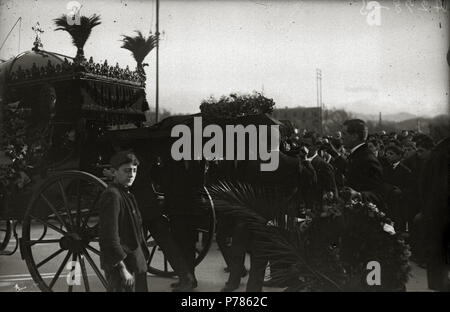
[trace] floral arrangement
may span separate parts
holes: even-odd
[[[269,192],[262,186],[222,182],[209,187],[217,211],[230,215],[246,223],[248,228],[253,234],[254,256],[270,262],[271,266],[279,268],[271,272],[271,280],[288,291],[403,291],[409,276],[409,248],[400,234],[396,232],[390,219],[372,203],[359,200],[327,200],[320,213],[307,215],[306,219],[287,229],[270,221],[281,211],[285,211],[290,204],[287,196],[277,195],[281,192]],[[377,260],[381,269],[381,285],[369,286],[366,279],[368,274],[367,263]]]
[[[0,148],[9,161],[3,162],[0,166],[0,185],[4,192],[8,193],[16,189],[22,189],[31,181],[30,177],[31,173],[35,167],[41,160],[50,146],[51,142],[50,138],[51,134],[50,126],[37,128],[32,128],[28,127],[29,111],[18,108],[13,104],[3,106],[3,114],[2,145]]]
[[[218,100],[213,97],[203,101],[200,106],[201,113],[204,117],[216,119],[232,119],[248,115],[254,115],[267,113],[271,113],[275,104],[273,100],[265,97],[260,93],[254,92],[253,94],[247,95],[238,95],[233,93],[228,96],[223,96]]]
[[[409,247],[400,234],[396,233],[392,221],[372,203],[357,199],[339,203],[335,205],[324,206],[324,210],[318,217],[307,220],[300,225],[299,230],[301,236],[310,252],[309,256],[318,270],[330,277],[342,290],[351,291],[399,291],[403,289],[409,277],[410,268],[408,263],[410,254]],[[366,278],[368,271],[366,265],[372,261],[376,261],[380,264],[381,272],[381,284],[373,286],[367,284]],[[302,289],[302,282],[292,285],[292,289]],[[328,290],[324,283],[315,287],[323,287]]]

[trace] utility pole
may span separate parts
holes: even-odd
[[[158,121],[159,113],[159,38],[160,34],[159,29],[159,0],[156,0],[156,32],[155,34],[157,39],[156,46],[156,81],[155,102],[155,123],[159,122]]]
[[[321,108],[320,109],[320,129],[322,135],[323,133],[323,111],[322,92],[322,74],[321,69],[317,68],[316,69],[316,79],[317,99],[317,107]]]

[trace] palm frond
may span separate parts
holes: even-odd
[[[292,197],[291,190],[277,187],[261,186],[255,186],[245,183],[237,182],[219,181],[218,183],[208,187],[208,189],[214,198],[224,200],[231,203],[246,207],[258,213],[269,221],[275,218],[281,213],[285,213],[290,200]]]
[[[143,35],[141,31],[135,31],[137,35],[135,36],[130,36],[122,35],[122,41],[123,43],[121,47],[130,51],[138,64],[140,67],[145,58],[156,46],[158,42],[157,36],[150,35],[146,39]]]
[[[82,50],[86,42],[90,35],[93,28],[101,24],[100,16],[95,14],[89,17],[83,16],[80,17],[80,25],[75,24],[71,25],[68,22],[68,17],[64,13],[61,17],[54,19],[55,24],[57,27],[54,31],[60,30],[67,31],[71,35],[73,44],[80,50]]]
[[[254,252],[252,256],[267,260],[274,266],[281,265],[286,268],[271,274],[271,278],[282,283],[288,282],[292,283],[293,277],[301,275],[309,280],[319,281],[328,285],[333,289],[341,290],[338,284],[334,282],[331,278],[313,268],[307,261],[305,251],[300,239],[298,238],[299,232],[293,232],[297,237],[293,238],[287,236],[284,228],[276,226],[268,226],[267,222],[282,212],[288,203],[290,197],[284,195],[274,189],[266,187],[258,187],[247,184],[221,181],[217,184],[212,185],[208,187],[209,193],[213,199],[215,208],[217,212],[228,215],[244,223],[248,229],[252,233],[254,248]],[[299,287],[299,280],[297,279],[292,286]]]

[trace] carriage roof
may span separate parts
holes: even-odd
[[[186,115],[180,115],[170,116],[151,126],[142,128],[117,130],[109,133],[109,137],[114,141],[124,142],[131,140],[164,139],[169,139],[170,143],[172,128],[178,125],[185,125],[192,129],[194,126],[194,117],[203,117],[201,113]],[[227,125],[241,125],[245,126],[252,125],[274,125],[278,126],[282,137],[289,135],[289,128],[280,121],[267,114],[257,114],[253,115],[247,115],[228,120],[224,119],[220,119],[202,118],[202,126],[204,127],[210,124],[217,124],[223,128]]]
[[[53,52],[35,49],[20,54],[9,60],[0,64],[0,94],[4,103],[20,101],[25,108],[35,105],[36,99],[42,88],[50,86],[55,89],[57,100],[56,106],[57,114],[63,119],[76,119],[81,115],[94,120],[106,120],[110,124],[129,122],[141,122],[145,121],[144,111],[149,108],[145,98],[145,77],[137,72],[132,70],[120,68],[117,64],[113,66],[108,65],[106,60],[103,64],[95,63],[92,59],[77,62],[71,57]]]
[[[56,81],[77,79],[92,80],[99,81],[110,84],[121,84],[140,89],[145,87],[145,80],[131,75],[132,71],[130,71],[130,77],[126,78],[113,75],[109,71],[105,73],[97,73],[92,67],[98,65],[102,66],[102,64],[86,61],[80,64],[74,62],[74,58],[69,56],[53,52],[42,50],[30,50],[22,53],[0,64],[0,77],[4,75],[4,82],[10,86],[39,84],[48,81]],[[32,75],[19,77],[18,75],[20,71],[28,71]],[[61,68],[61,71],[56,71],[56,67],[62,67],[66,64],[67,68]],[[36,68],[39,72],[32,72]],[[117,70],[124,70],[118,67]],[[112,66],[108,65],[108,70]]]

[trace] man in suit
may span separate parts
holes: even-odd
[[[343,139],[344,145],[350,153],[347,159],[347,168],[345,174],[345,184],[349,193],[352,197],[357,196],[363,199],[377,204],[380,208],[384,208],[382,192],[383,180],[383,172],[382,167],[377,158],[368,147],[366,142],[368,134],[368,129],[364,121],[357,119],[347,120],[344,124]]]
[[[135,155],[125,150],[114,155],[110,161],[113,181],[101,195],[98,203],[99,215],[99,238],[101,267],[105,272],[108,285],[106,290],[114,292],[124,292],[135,291],[148,292],[146,275],[147,269],[146,259],[148,254],[142,229],[142,219],[134,196],[130,193],[129,188],[133,183],[137,172],[138,161]]]
[[[420,184],[421,195],[423,204],[421,221],[424,232],[424,245],[421,247],[425,250],[428,286],[431,289],[441,291],[450,291],[450,280],[449,276],[450,268],[450,211],[449,207],[450,197],[449,180],[450,174],[449,170],[450,138],[446,138],[439,143],[430,153],[429,158],[421,175]]]
[[[173,291],[190,291],[197,286],[197,281],[195,278],[195,257],[197,237],[196,227],[199,219],[202,214],[200,203],[200,192],[204,184],[205,162],[196,160],[189,160],[176,161],[167,159],[167,178],[164,189],[165,193],[167,211],[169,215],[173,237],[176,243],[180,249],[184,260],[188,267],[189,271],[193,278],[191,281],[178,285]]]
[[[323,150],[328,154],[332,156],[328,163],[330,164],[333,170],[335,182],[337,189],[341,189],[344,185],[344,175],[347,163],[346,160],[342,155],[345,151],[344,149],[342,140],[336,140],[333,138],[332,140],[324,143],[321,148]]]
[[[403,150],[398,145],[392,144],[387,146],[386,151],[386,157],[387,163],[383,171],[384,176],[384,180],[390,184],[397,186],[403,191],[411,187],[412,179],[411,175],[412,171],[404,164],[402,160]]]
[[[234,263],[232,258],[235,253],[231,247],[232,238],[234,234],[237,223],[234,218],[216,211],[216,242],[223,257],[226,264],[224,271],[229,274]],[[234,180],[236,176],[236,172],[238,168],[238,161],[222,160],[215,160],[208,163],[206,172],[205,183],[206,186],[217,184],[222,180]],[[238,263],[241,263],[242,270],[242,276],[246,275],[247,271],[244,265],[245,259],[244,259]],[[245,258],[245,250],[243,253]]]
[[[166,258],[179,278],[179,282],[175,283],[176,288],[189,288],[189,286],[194,284],[194,277],[184,258],[180,248],[176,243],[171,232],[169,222],[163,211],[162,204],[159,202],[153,186],[153,182],[156,177],[155,167],[150,160],[144,158],[145,151],[140,151],[142,156],[145,160],[141,165],[134,184],[131,189],[137,200],[142,216],[144,225],[163,252]]]
[[[306,209],[310,209],[314,211],[320,211],[322,207],[322,203],[324,196],[333,197],[337,192],[333,168],[318,155],[318,151],[320,144],[316,133],[312,132],[307,132],[302,141],[302,145],[307,148],[307,154],[305,155],[303,160],[310,163],[316,174],[316,179],[314,179],[312,184],[310,184],[308,189],[304,192]]]
[[[411,170],[403,164],[402,159],[403,151],[399,146],[392,144],[386,148],[386,157],[387,163],[383,170],[385,184],[386,183],[391,186],[390,191],[390,196],[386,196],[391,200],[390,211],[389,211],[396,224],[402,231],[406,230],[406,224],[409,220],[411,223],[413,216],[407,211],[411,204],[409,200],[413,197],[414,183]]]
[[[414,137],[415,151],[411,156],[405,159],[403,163],[411,170],[413,182],[413,195],[411,199],[411,206],[409,207],[410,213],[410,219],[413,219],[409,228],[411,236],[410,241],[412,248],[413,258],[421,267],[425,267],[425,261],[424,259],[425,255],[423,251],[426,244],[424,234],[426,229],[422,227],[423,223],[419,221],[423,215],[421,212],[426,208],[423,201],[422,188],[420,187],[422,176],[434,145],[433,140],[427,135],[419,133]]]

